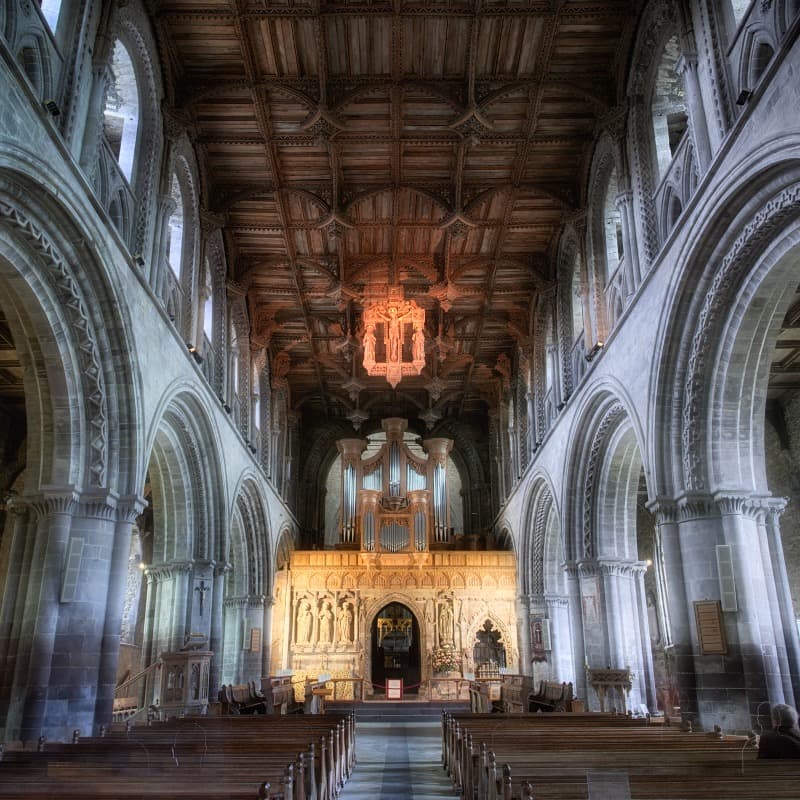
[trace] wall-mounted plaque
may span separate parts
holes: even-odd
[[[720,603],[716,601],[695,601],[694,604],[699,643],[702,655],[727,655],[728,649]]]
[[[257,653],[261,651],[262,635],[261,628],[251,628],[250,633],[250,652]]]

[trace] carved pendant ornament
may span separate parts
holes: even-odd
[[[364,310],[363,359],[364,368],[370,376],[383,376],[394,389],[405,375],[420,375],[425,363],[425,310],[412,301],[391,298],[386,301],[373,304]],[[376,361],[379,351],[385,354],[385,361]]]

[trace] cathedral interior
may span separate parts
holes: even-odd
[[[220,688],[280,676],[338,679],[346,692],[377,696],[398,679],[411,696],[444,679],[493,672],[570,683],[589,711],[600,708],[593,669],[625,670],[636,714],[679,713],[700,728],[748,731],[763,703],[798,704],[800,693],[800,1],[782,0],[0,0],[0,742],[94,736],[123,708],[137,722],[153,711],[212,714]]]

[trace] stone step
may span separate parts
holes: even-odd
[[[392,702],[369,701],[361,703],[354,703],[330,702],[326,704],[326,710],[332,713],[346,713],[354,709],[357,722],[379,722],[383,721],[402,722],[431,721],[440,719],[443,711],[454,713],[463,713],[469,711],[469,704],[461,701],[444,703],[416,702],[412,701]]]

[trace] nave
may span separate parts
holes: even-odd
[[[451,800],[454,796],[452,785],[441,765],[441,724],[432,718],[423,718],[416,722],[357,722],[357,762],[350,779],[339,796],[339,800]]]

